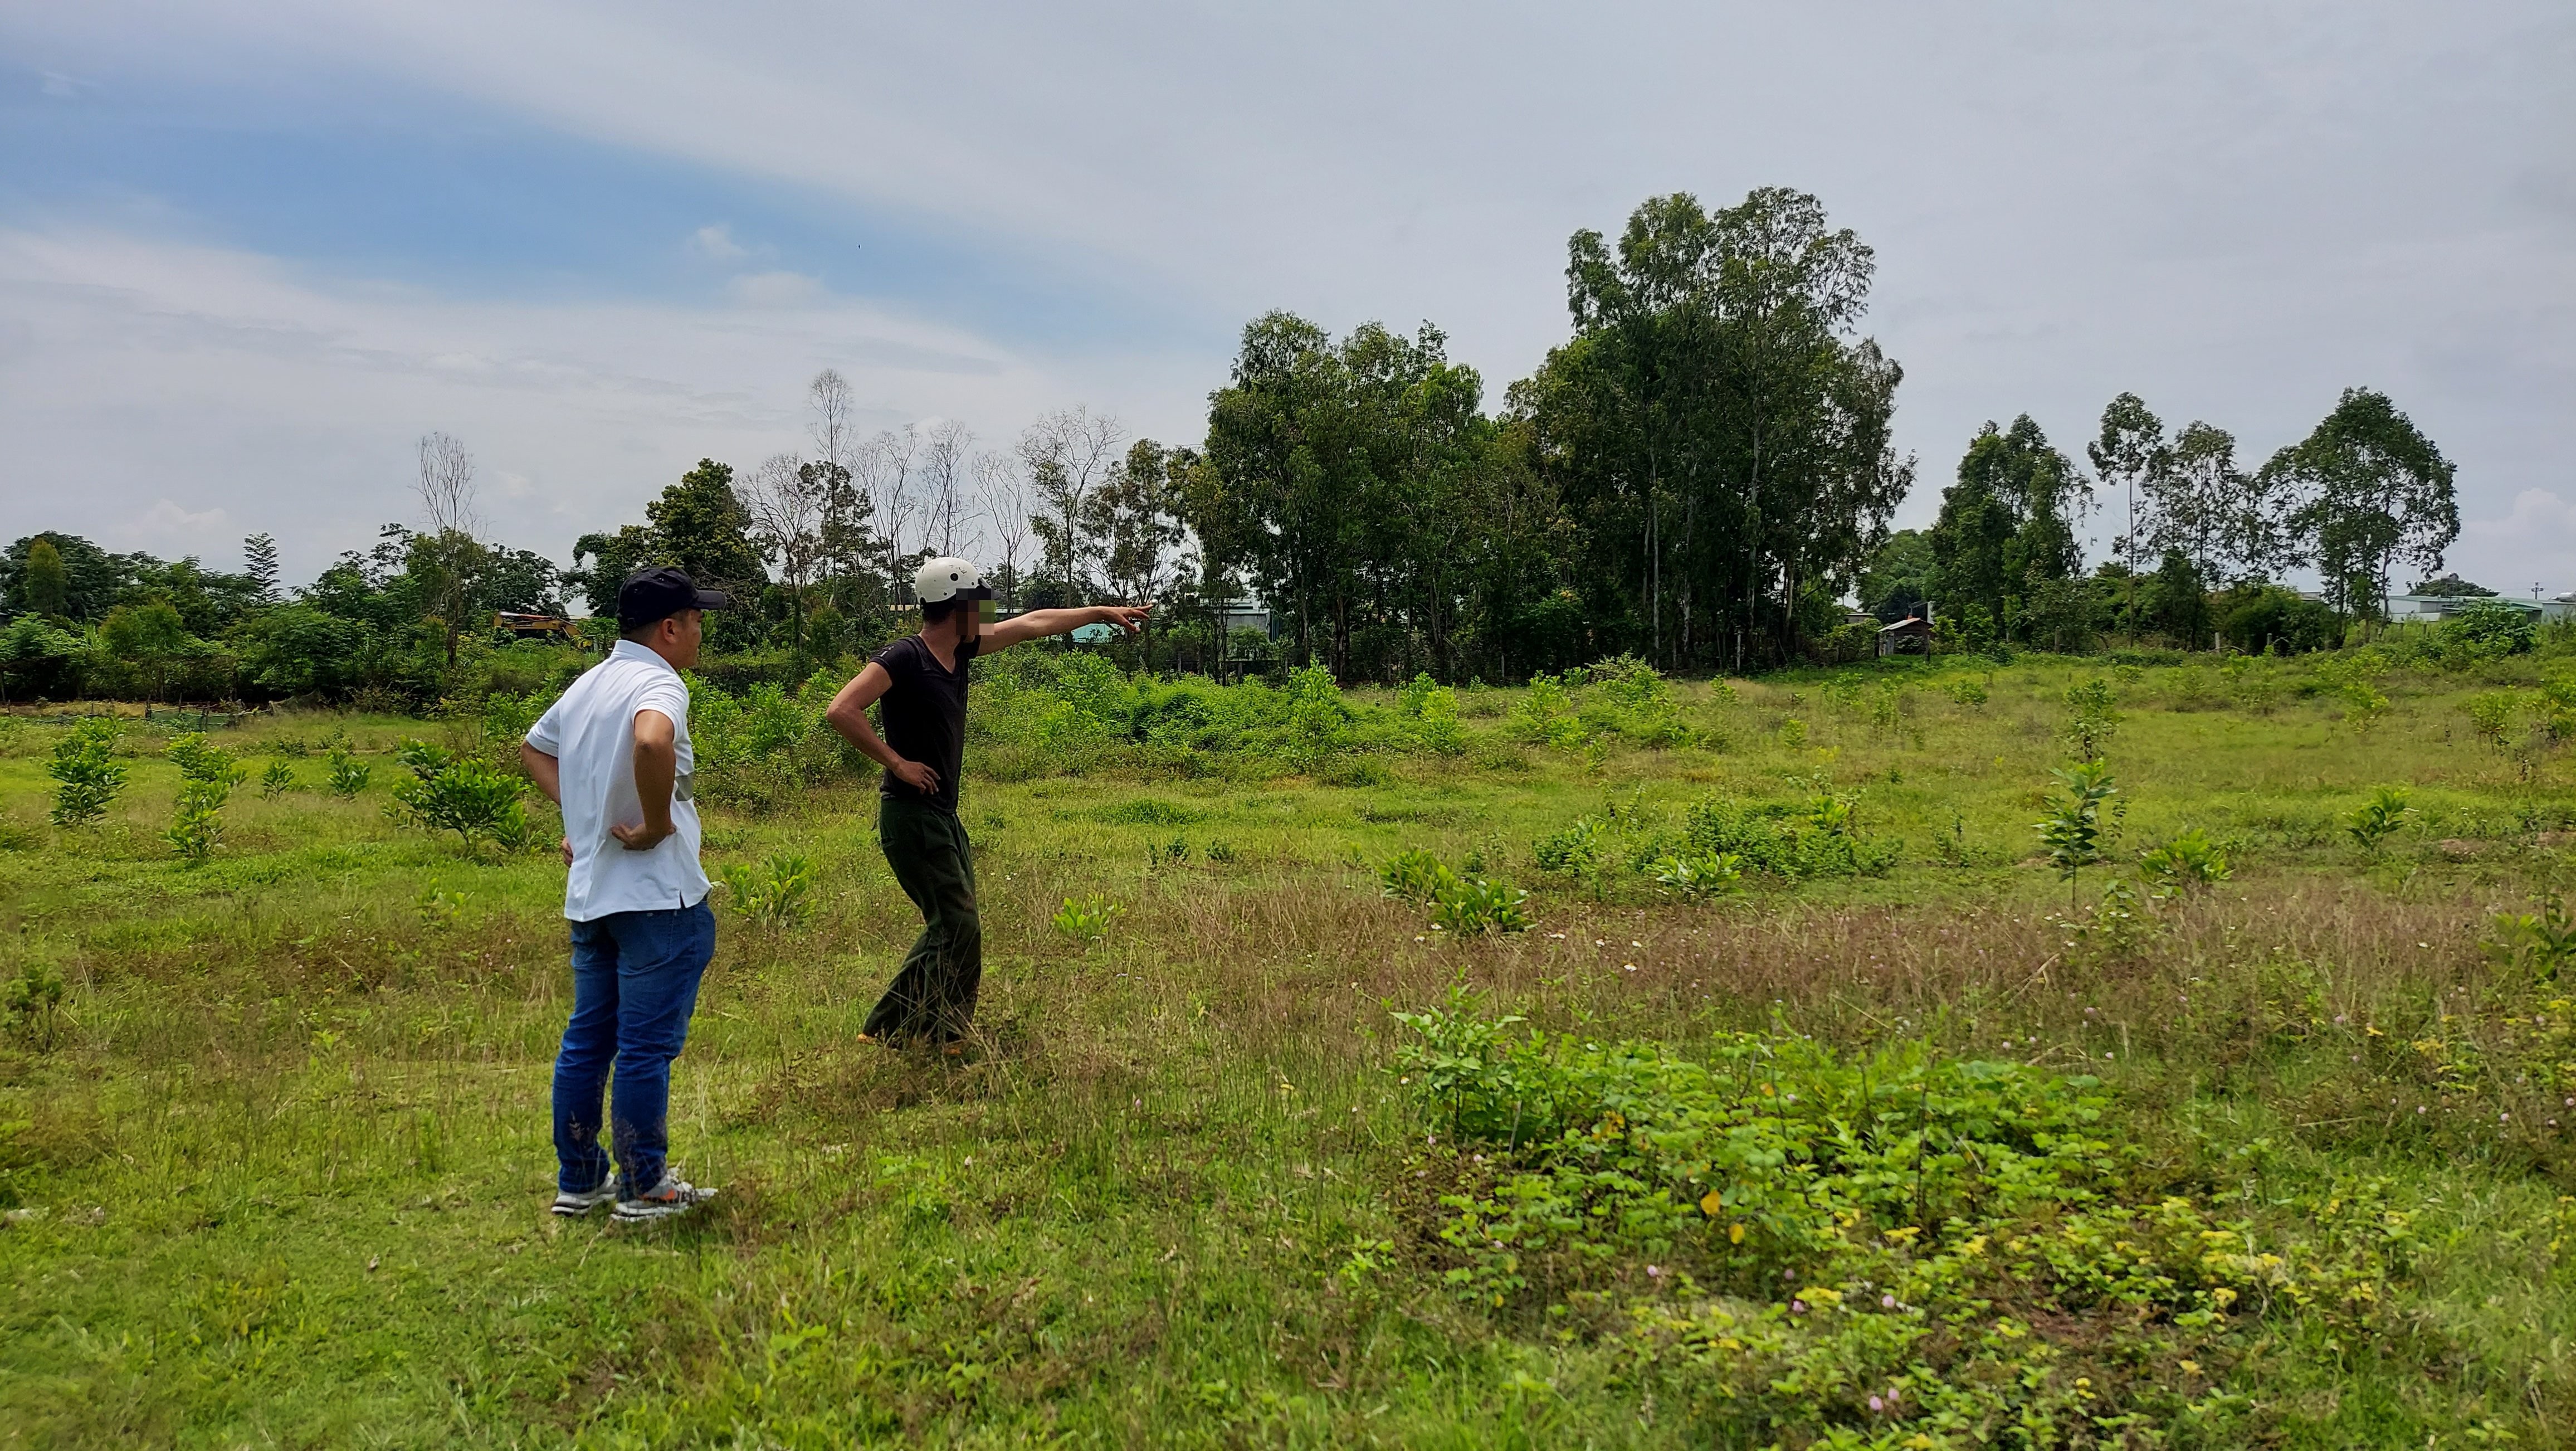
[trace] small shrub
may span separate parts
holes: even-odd
[[[119,730],[112,720],[94,716],[78,724],[55,746],[47,772],[58,784],[51,816],[56,825],[69,828],[98,820],[127,780],[127,768],[114,757]]]
[[[334,796],[349,800],[364,792],[370,783],[373,764],[359,761],[345,739],[331,742],[327,753],[328,788]]]
[[[19,974],[0,987],[0,1012],[4,1012],[11,1027],[44,1052],[52,1049],[67,985],[52,964],[31,957],[22,964]]]
[[[2161,897],[2210,887],[2231,878],[2231,862],[2223,849],[2210,841],[2201,829],[2192,828],[2166,843],[2140,855],[2139,874],[2153,885]]]
[[[1205,858],[1212,864],[1231,864],[1237,860],[1237,853],[1230,843],[1223,840],[1211,840],[1205,849]]]
[[[1777,733],[1780,746],[1785,750],[1793,752],[1804,748],[1808,738],[1808,727],[1804,721],[1795,717],[1789,717],[1783,721]]]
[[[1424,906],[1434,901],[1443,888],[1455,882],[1455,875],[1435,856],[1426,850],[1412,849],[1397,853],[1381,866],[1382,896]]]
[[[1601,823],[1589,817],[1579,817],[1562,829],[1538,838],[1533,846],[1534,861],[1542,871],[1580,875],[1598,866],[1600,853],[1608,832]]]
[[[267,799],[274,799],[295,788],[296,780],[293,770],[284,759],[272,758],[260,776],[261,795]]]
[[[2104,762],[2096,759],[2051,774],[2065,790],[2065,796],[2050,798],[2051,815],[2034,825],[2049,860],[2069,886],[2071,904],[2080,869],[2103,860],[2102,808],[2118,790]]]
[[[1685,898],[1704,899],[1730,894],[1741,886],[1742,864],[1739,855],[1724,852],[1712,853],[1689,852],[1662,856],[1649,866],[1649,874],[1658,885]]]
[[[2346,834],[2369,855],[2375,858],[2381,851],[2385,839],[2399,830],[2415,815],[2405,788],[2384,786],[2377,789],[2371,798],[2346,815],[2344,825]]]
[[[2115,708],[2116,696],[2108,680],[2097,677],[2070,687],[2064,694],[2064,701],[2070,713],[2064,734],[2080,760],[2091,761],[2101,757],[2122,718]]]
[[[1459,935],[1526,931],[1533,923],[1526,911],[1527,892],[1480,878],[1453,879],[1439,888],[1433,904],[1433,929]]]
[[[2540,981],[2556,982],[2564,970],[2576,964],[2576,923],[2563,900],[2552,896],[2537,914],[2497,913],[2492,920],[2490,935],[2480,945],[2500,965],[2528,972]]]
[[[1121,905],[1095,894],[1078,899],[1066,896],[1051,922],[1059,933],[1077,942],[1088,944],[1103,940],[1113,921],[1125,911]]]
[[[779,853],[756,866],[749,863],[730,863],[720,871],[735,914],[762,928],[777,929],[799,926],[809,920],[815,906],[810,896],[817,875],[810,857],[793,853]]]
[[[396,758],[412,772],[410,779],[398,782],[386,811],[393,817],[433,832],[454,830],[464,842],[488,841],[507,850],[528,846],[532,836],[523,801],[524,781],[480,759],[460,758],[442,748],[414,739],[401,746]]]
[[[1901,858],[1901,842],[1875,838],[1862,829],[1856,799],[1826,791],[1803,803],[1745,803],[1710,797],[1694,805],[1689,812],[1685,834],[1691,849],[1703,856],[1731,855],[1742,871],[1758,871],[1790,881],[1884,876]]]
[[[221,840],[221,812],[229,797],[230,782],[223,779],[184,779],[175,804],[173,824],[164,835],[183,860],[199,864],[211,857]]]
[[[164,756],[178,767],[184,779],[192,781],[222,782],[228,787],[247,778],[248,772],[228,751],[208,744],[203,733],[191,732],[175,736],[164,751]]]
[[[2519,709],[2520,701],[2516,693],[2508,690],[2481,692],[2470,697],[2462,706],[2479,738],[2498,750],[2504,749],[2513,718]]]

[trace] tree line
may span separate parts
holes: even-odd
[[[1321,664],[1343,681],[1513,679],[1623,653],[1675,670],[1762,668],[1852,647],[1847,596],[1883,616],[1938,600],[1952,633],[2071,649],[2108,633],[2200,642],[2217,589],[2262,590],[2294,567],[2317,567],[2343,615],[2366,615],[2399,563],[2434,568],[2458,530],[2450,464],[2383,395],[2353,389],[2309,438],[2246,472],[2226,431],[2197,421],[2171,434],[2132,394],[2114,400],[2081,468],[2025,417],[1972,439],[1930,531],[1887,531],[1916,471],[1891,436],[1900,366],[1863,332],[1875,254],[1808,194],[1768,187],[1715,210],[1684,193],[1647,200],[1614,240],[1587,229],[1570,238],[1565,275],[1570,335],[1490,407],[1484,382],[1427,322],[1408,335],[1371,322],[1342,335],[1280,311],[1250,321],[1196,443],[1130,438],[1114,417],[1077,407],[1040,417],[995,449],[954,419],[863,432],[853,389],[831,369],[811,380],[803,445],[744,469],[706,458],[641,505],[642,519],[573,540],[569,568],[493,540],[476,508],[472,455],[444,433],[420,440],[417,517],[344,554],[308,586],[283,590],[268,536],[252,536],[239,574],[109,551],[60,532],[25,536],[0,555],[0,687],[17,698],[78,692],[191,698],[458,694],[551,642],[514,646],[496,614],[566,617],[576,596],[601,610],[634,567],[672,562],[750,605],[713,621],[712,645],[738,669],[786,679],[876,644],[901,629],[911,568],[936,553],[978,556],[1012,608],[1112,599],[1155,601],[1157,625],[1129,662],[1162,670]],[[2100,494],[2122,501],[2115,555],[2088,578],[2078,534]],[[570,633],[602,644],[595,620]]]
[[[2097,435],[2084,445],[2089,475],[2024,414],[2004,428],[1989,422],[1969,443],[1931,529],[1896,532],[1875,550],[1856,583],[1862,607],[1883,621],[1931,611],[1971,647],[1996,640],[2070,651],[2110,638],[2196,648],[2223,637],[2244,648],[2316,648],[2341,642],[2349,624],[2377,620],[2402,568],[2411,567],[2428,593],[2493,593],[2461,581],[2429,579],[2460,532],[2453,464],[2385,394],[2353,387],[2309,434],[2251,469],[2239,465],[2234,435],[2198,419],[2171,431],[2135,393],[2122,393],[2104,408]],[[2087,575],[2076,531],[2095,510],[2118,511],[2110,554]],[[2312,601],[2283,584],[2297,570],[2314,570],[2324,598]]]

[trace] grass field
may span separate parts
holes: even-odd
[[[860,1442],[1402,1446],[2565,1445],[2576,1433],[2576,1015],[2534,953],[2489,951],[2496,912],[2539,913],[2576,866],[2576,750],[2482,740],[2464,702],[2534,673],[2390,674],[2367,728],[2305,662],[2140,667],[2040,660],[1678,685],[1679,744],[1520,739],[1517,691],[1465,692],[1463,753],[1398,755],[1316,778],[1089,758],[1083,774],[967,781],[989,940],[980,1042],[954,1065],[850,1041],[918,925],[875,849],[871,784],[845,779],[760,816],[710,810],[710,867],[804,853],[817,868],[810,920],[764,928],[730,912],[673,1094],[674,1162],[723,1193],[696,1222],[629,1232],[549,1217],[548,1068],[568,1001],[559,866],[390,822],[391,746],[446,723],[281,715],[217,736],[256,769],[285,759],[295,789],[235,788],[213,860],[186,865],[163,838],[179,783],[155,726],[131,723],[132,782],[95,827],[47,823],[54,724],[0,725],[0,977],[51,967],[69,986],[58,1021],[25,1023],[0,1051],[0,1446],[837,1446]],[[1659,887],[1650,868],[1711,799],[1896,852],[1882,872],[1764,875],[1700,899]],[[2033,859],[2076,684],[2100,678],[2114,693],[2112,863],[2067,880]],[[1380,886],[1380,864],[1410,849],[1529,891],[1529,931],[1460,935]],[[2141,852],[2193,827],[2220,845],[2233,874],[2204,889],[2103,900]],[[377,769],[355,798],[322,791],[319,757],[276,754],[338,726]],[[2372,850],[2344,825],[2379,786],[2405,787],[2410,813]],[[1057,930],[1060,905],[1095,895],[1121,907],[1096,943]],[[1589,820],[1580,870],[1542,871],[1535,844]]]

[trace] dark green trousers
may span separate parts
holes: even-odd
[[[970,843],[958,817],[933,805],[882,797],[879,822],[881,846],[899,884],[925,918],[925,928],[866,1021],[865,1032],[881,1041],[950,1043],[965,1036],[973,1014],[982,970],[980,925]]]

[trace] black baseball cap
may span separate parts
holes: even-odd
[[[726,592],[700,589],[687,573],[673,566],[644,568],[629,576],[618,590],[617,611],[621,633],[630,633],[688,609],[730,609],[733,600]]]

